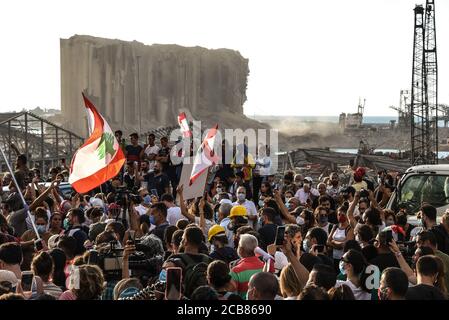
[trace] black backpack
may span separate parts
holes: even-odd
[[[200,286],[207,285],[207,277],[206,277],[208,265],[210,261],[209,257],[205,255],[201,255],[202,260],[198,262],[185,253],[180,256],[183,266],[183,274],[184,294],[188,299],[196,288]]]

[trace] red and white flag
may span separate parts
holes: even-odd
[[[90,136],[77,151],[72,159],[69,180],[69,182],[78,193],[85,193],[97,187],[117,175],[125,162],[125,157],[110,127],[106,121],[96,109],[94,105],[83,94],[83,98],[88,116]]]
[[[178,123],[179,125],[184,138],[187,138],[192,136],[192,132],[190,130],[189,125],[186,116],[187,115],[183,112],[178,115]]]
[[[215,138],[217,133],[218,128],[218,124],[216,124],[215,127],[210,129],[206,137],[197,152],[195,157],[193,166],[192,171],[190,177],[190,185],[192,185],[195,180],[206,170],[211,166],[217,164],[219,159],[217,155],[215,154],[214,149]]]

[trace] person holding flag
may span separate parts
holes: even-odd
[[[76,152],[72,159],[70,171],[69,182],[78,193],[86,193],[99,186],[105,182],[119,174],[120,170],[125,162],[125,157],[115,136],[109,125],[97,110],[91,101],[88,100],[86,96],[82,94],[88,116],[90,136]]]

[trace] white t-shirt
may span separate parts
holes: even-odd
[[[182,219],[184,219],[186,218],[182,215],[180,207],[174,206],[176,207],[169,207],[167,210],[167,220],[170,225],[176,225],[177,222]]]
[[[259,172],[260,176],[267,176],[272,174],[271,164],[271,160],[270,157],[263,157],[261,158],[257,158],[256,161],[256,168]]]
[[[257,210],[255,205],[254,202],[246,199],[244,203],[242,204],[240,204],[239,202],[235,202],[234,201],[233,206],[239,205],[243,205],[246,209],[246,212],[248,216],[257,216]],[[248,225],[252,227],[254,228],[252,229],[256,229],[256,227],[257,221],[248,221]]]
[[[228,241],[228,246],[232,247],[232,248],[234,247],[234,243],[233,239],[234,235],[233,231],[228,229],[228,226],[231,221],[228,217],[226,217],[220,222],[220,226],[224,227],[225,229],[225,233],[227,237]]]
[[[310,201],[311,199],[312,201],[311,196],[312,195],[318,198],[319,194],[318,190],[314,189],[309,189],[311,190],[307,193],[305,192],[303,188],[301,188],[296,192],[295,197],[299,200],[301,204],[305,204],[310,197]]]
[[[153,154],[157,155],[160,149],[157,145],[151,146],[148,145],[145,150],[144,153],[148,156],[152,154]],[[149,162],[149,169],[151,172],[154,168],[155,162],[155,160],[152,160],[150,161]]]
[[[332,230],[332,227],[329,226],[332,225],[328,222],[325,226],[321,227],[320,225],[319,228],[320,228],[326,232],[327,236],[329,236],[329,229]]]
[[[364,290],[360,287],[356,287],[350,280],[343,281],[341,280],[337,280],[335,287],[338,287],[342,285],[343,284],[347,285],[352,291],[356,300],[371,300],[371,293],[369,293]]]
[[[138,211],[138,212],[140,216],[145,215],[147,212],[149,208],[146,207],[141,204],[140,204],[134,208]]]

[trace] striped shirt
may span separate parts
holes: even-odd
[[[61,288],[51,282],[48,282],[43,284],[43,289],[44,293],[52,296],[56,298],[56,299],[60,299],[59,298],[63,292]]]
[[[237,263],[231,270],[230,275],[232,279],[237,285],[237,294],[241,296],[245,300],[248,288],[248,284],[251,276],[259,272],[263,272],[264,263],[256,256],[249,257],[243,258],[237,262]]]

